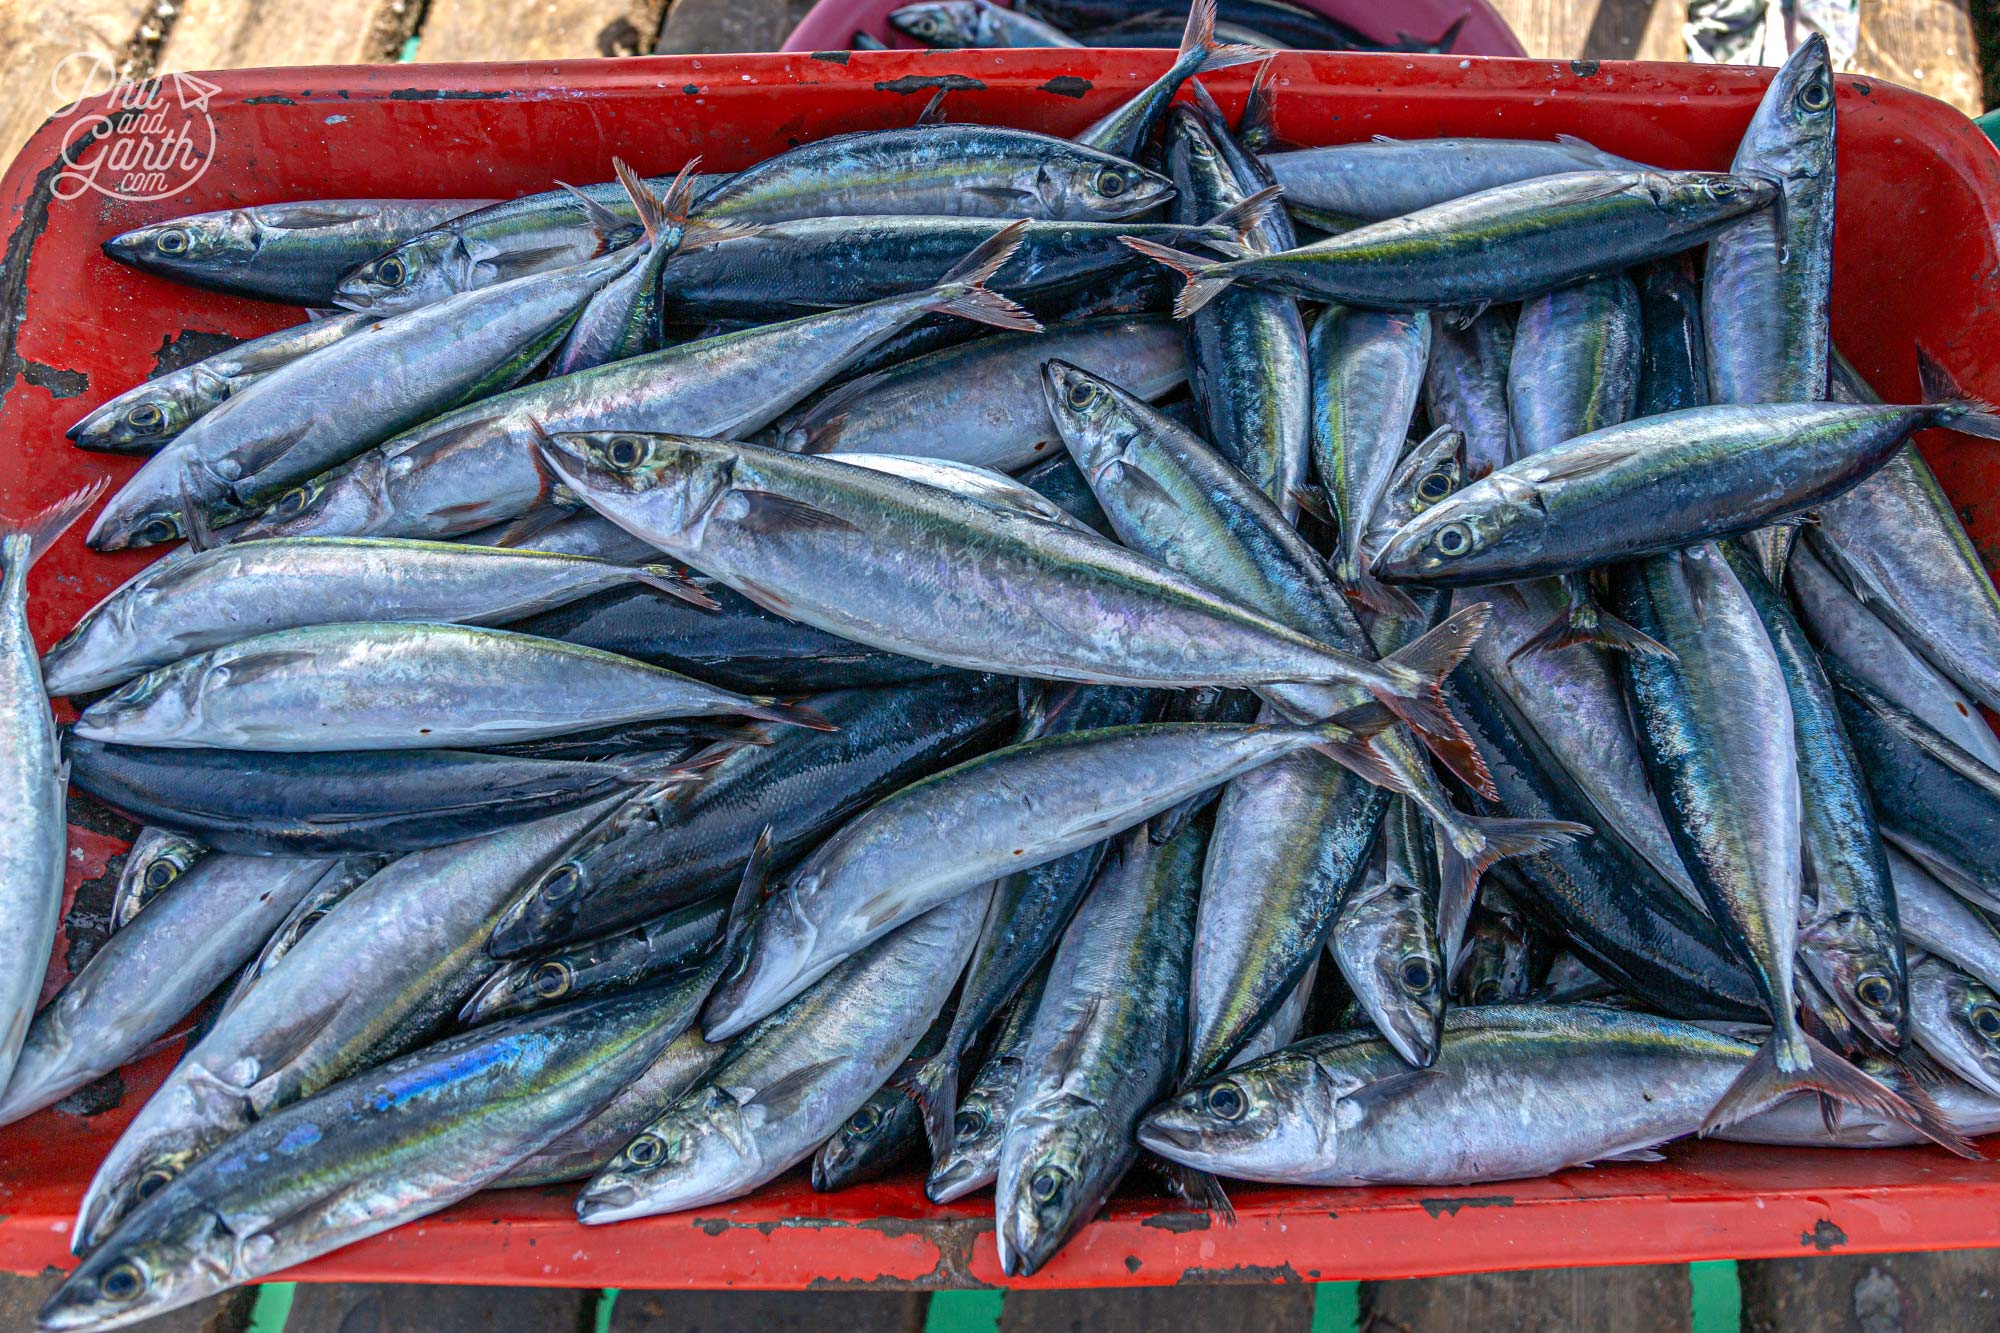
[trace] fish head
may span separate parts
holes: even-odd
[[[197,1202],[165,1196],[135,1213],[73,1271],[41,1309],[37,1326],[50,1332],[110,1328],[137,1322],[202,1299],[235,1284],[239,1249],[259,1245],[260,1237],[237,1238],[217,1214]]]
[[[1109,479],[1126,458],[1139,434],[1140,422],[1133,409],[1133,401],[1124,391],[1101,377],[1063,360],[1051,359],[1043,365],[1043,394],[1051,417],[1066,448],[1094,490]]]
[[[199,717],[200,689],[210,673],[185,663],[145,673],[89,706],[73,726],[75,736],[113,743],[157,743],[180,738]]]
[[[192,387],[177,381],[158,386],[147,386],[103,404],[69,428],[66,435],[81,448],[118,451],[137,450],[166,443],[183,431],[193,419]]]
[[[1816,33],[1798,47],[1775,75],[1746,132],[1731,169],[1735,172],[1769,178],[1783,183],[1829,178],[1834,170],[1835,132],[1835,88],[1830,56],[1824,36]]]
[[[1989,1091],[2000,1087],[2000,996],[1986,985],[1959,970],[1931,959],[1918,966],[1927,976],[1917,983],[1942,996],[1948,1027],[1943,1039],[1947,1052],[1959,1056],[1957,1061],[1946,1060],[1961,1074]]]
[[[334,288],[334,301],[343,308],[389,314],[417,308],[452,296],[464,287],[459,279],[461,247],[456,234],[440,231],[417,236],[347,274]]]
[[[926,1182],[926,1194],[934,1203],[944,1203],[963,1196],[989,1176],[997,1159],[1006,1119],[1004,1108],[997,1116],[990,1100],[977,1087],[962,1100],[953,1120],[953,1139],[947,1152],[933,1167]]]
[[[189,503],[220,509],[228,496],[227,486],[188,452],[171,448],[149,458],[108,501],[95,520],[87,536],[87,544],[96,551],[107,552],[160,545],[188,536],[183,511]]]
[[[1762,175],[1737,172],[1688,172],[1647,172],[1643,182],[1673,232],[1680,234],[1710,234],[1718,225],[1772,205],[1783,193],[1776,181]]]
[[[780,1008],[809,983],[820,933],[803,902],[817,888],[818,879],[809,865],[761,904],[704,1009],[701,1026],[709,1041],[731,1038]]]
[[[1376,522],[1363,542],[1363,552],[1371,557],[1398,527],[1453,495],[1466,483],[1464,457],[1465,433],[1444,425],[1416,445],[1398,467],[1377,510]]]
[[[1046,218],[1077,221],[1112,221],[1138,216],[1164,203],[1175,194],[1171,180],[1114,155],[1076,145],[1069,145],[1045,158],[1036,170],[1032,188]]]
[[[627,517],[642,523],[646,538],[672,554],[674,538],[694,539],[716,499],[728,490],[740,446],[691,436],[622,431],[545,435],[538,444],[543,465],[596,511],[624,527]]]
[[[185,875],[203,854],[199,845],[180,835],[148,829],[133,846],[121,874],[114,900],[114,924],[122,926],[145,905]]]
[[[1288,1048],[1217,1075],[1157,1105],[1142,1118],[1136,1132],[1139,1144],[1166,1159],[1195,1169],[1252,1179],[1280,1179],[1309,1165],[1323,1166],[1334,1158],[1336,1127],[1330,1112],[1338,1098],[1317,1094],[1310,1086],[1327,1078],[1316,1062],[1297,1048]]]
[[[1823,990],[1846,1017],[1886,1049],[1901,1049],[1909,1037],[1906,967],[1900,940],[1892,934],[1885,937],[1869,928],[1869,923],[1856,912],[1840,911],[1808,919],[1799,930],[1800,955]]]
[[[259,235],[255,221],[247,210],[226,210],[179,218],[126,231],[104,242],[101,249],[110,259],[148,271],[198,278],[204,274],[244,267],[257,255]]]
[[[1110,1188],[1105,1165],[1120,1159],[1119,1149],[1100,1109],[1072,1093],[1058,1092],[1050,1099],[1034,1098],[1010,1114],[996,1181],[996,1240],[1003,1271],[1010,1276],[1030,1275],[1039,1270],[1101,1205]]]
[[[980,24],[978,7],[974,0],[939,0],[939,2],[907,5],[891,11],[887,17],[892,27],[928,47],[941,48],[965,48],[977,45]]]
[[[459,1020],[466,1027],[477,1026],[534,1009],[568,995],[575,987],[574,969],[562,958],[516,960],[503,965],[479,987],[460,1009]]]
[[[586,1224],[609,1223],[697,1206],[740,1194],[746,1181],[756,1178],[761,1163],[751,1122],[732,1090],[702,1082],[638,1134],[586,1186],[576,1201],[577,1216]]]
[[[337,470],[313,477],[279,494],[266,508],[233,535],[233,541],[305,536],[362,535],[377,533],[391,527],[394,509],[383,498],[388,463],[379,451],[374,451]]]
[[[815,1189],[835,1189],[871,1161],[893,1150],[901,1140],[896,1136],[897,1119],[892,1100],[906,1095],[886,1089],[867,1099],[829,1138],[814,1159],[811,1170]]]
[[[1502,468],[1414,516],[1384,542],[1372,568],[1377,577],[1390,581],[1460,584],[1477,581],[1493,570],[1503,570],[1519,551],[1532,549],[1549,520],[1536,483]]]

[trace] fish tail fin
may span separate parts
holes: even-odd
[[[1498,797],[1489,770],[1463,727],[1452,714],[1443,695],[1442,682],[1468,654],[1491,620],[1492,608],[1483,601],[1461,610],[1380,664],[1391,669],[1396,684],[1375,691],[1377,698],[1419,733],[1427,745],[1457,777],[1490,800]]]
[[[1509,655],[1509,663],[1527,655],[1585,644],[1604,650],[1676,660],[1671,649],[1610,613],[1604,611],[1586,594],[1573,591],[1571,603]]]
[[[1376,747],[1371,737],[1397,722],[1394,712],[1378,705],[1369,705],[1314,724],[1310,729],[1316,737],[1309,747],[1374,785],[1398,792],[1408,792],[1408,782]]]
[[[1018,249],[1029,220],[1021,219],[1007,225],[965,255],[928,294],[927,309],[1015,331],[1042,332],[1042,324],[1015,302],[985,285]]]
[[[941,1162],[948,1156],[954,1142],[953,1123],[958,1094],[959,1070],[957,1058],[941,1052],[920,1066],[908,1080],[905,1088],[918,1106],[933,1162]]]
[[[1164,1178],[1171,1193],[1185,1201],[1193,1208],[1210,1212],[1233,1226],[1238,1217],[1220,1180],[1212,1173],[1156,1157],[1154,1164]]]
[[[1146,239],[1125,236],[1119,238],[1126,246],[1180,274],[1186,283],[1175,301],[1174,312],[1177,318],[1189,318],[1231,285],[1235,279],[1227,265],[1184,253]]]
[[[837,732],[839,728],[814,709],[798,703],[788,703],[764,696],[749,696],[751,706],[733,710],[745,716],[771,722],[800,726],[816,731]]]
[[[638,216],[647,243],[657,243],[661,234],[669,224],[668,213],[673,204],[654,193],[646,181],[621,158],[613,156],[612,163],[614,173],[619,183],[624,189]],[[673,188],[682,189],[686,176],[686,167],[676,179]],[[680,204],[681,212],[685,214],[686,202],[684,198]]]
[[[1273,73],[1275,60],[1275,56],[1265,59],[1255,73],[1242,113],[1235,128],[1235,134],[1242,147],[1251,152],[1265,152],[1286,146],[1275,129],[1275,98],[1273,88]]]
[[[1245,44],[1222,44],[1215,41],[1214,31],[1218,0],[1194,0],[1190,7],[1179,50],[1181,60],[1189,62],[1188,75],[1217,70],[1264,59],[1273,53],[1263,48]]]
[[[714,611],[720,609],[720,602],[695,584],[682,572],[666,565],[653,564],[631,568],[629,575],[630,579],[645,586],[706,610]]]
[[[1499,817],[1462,816],[1452,828],[1440,829],[1438,844],[1441,878],[1438,906],[1438,929],[1448,975],[1455,972],[1465,927],[1484,872],[1498,861],[1547,850],[1595,832],[1589,826],[1572,822]]]
[[[99,478],[18,522],[0,520],[0,568],[9,577],[22,577],[90,507],[108,487],[109,478]]]
[[[1704,1134],[1749,1117],[1800,1091],[1816,1091],[1831,1099],[1904,1123],[1958,1150],[1972,1151],[1940,1115],[1928,1121],[1915,1105],[1794,1025],[1779,1025],[1710,1111],[1701,1129]]]
[[[1441,35],[1431,41],[1424,41],[1404,32],[1398,32],[1398,39],[1405,45],[1424,50],[1430,53],[1444,53],[1452,50],[1461,31],[1469,20],[1472,14],[1468,13],[1460,16],[1447,27]]]
[[[1991,403],[1968,392],[1948,370],[1920,345],[1917,350],[1918,375],[1925,403],[1942,410],[1946,415],[1940,423],[1962,433],[1985,439],[2000,440],[2000,410]]]
[[[584,210],[588,224],[598,240],[600,254],[619,248],[618,240],[629,233],[632,225],[613,211],[595,200],[581,190],[562,181],[556,181],[556,185],[567,193]]]
[[[1208,244],[1220,252],[1233,257],[1246,257],[1259,252],[1249,242],[1250,235],[1280,203],[1281,187],[1273,183],[1247,196],[1210,218],[1205,226],[1228,234],[1209,239]]]

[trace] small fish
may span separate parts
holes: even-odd
[[[1951,963],[1990,987],[2000,985],[2000,933],[1986,917],[1931,876],[1915,862],[1892,848],[1887,854],[1897,904],[1898,920],[1904,937],[1913,948]]]
[[[1553,141],[1471,138],[1399,139],[1378,135],[1367,140],[1266,154],[1264,160],[1284,190],[1287,202],[1369,222],[1398,217],[1499,186],[1576,171],[1644,171],[1642,164],[1605,152],[1574,136],[1560,135]]]
[[[457,1018],[462,1025],[471,1027],[587,997],[644,985],[689,963],[719,943],[728,913],[728,899],[719,895],[673,910],[640,926],[606,938],[504,964],[466,1001]]]
[[[28,576],[33,566],[104,491],[103,480],[61,499],[22,522],[0,522],[0,735],[6,738],[0,749],[0,1088],[12,1072],[41,992],[62,909],[68,836],[65,809],[69,769],[46,694],[28,614]]]
[[[673,569],[656,564],[637,567],[542,552],[391,539],[301,538],[235,542],[147,568],[89,611],[42,658],[50,694],[77,695],[114,686],[142,673],[263,634],[334,623],[387,622],[496,624],[525,617],[608,588],[640,585],[712,610],[714,601]]]
[[[1025,1070],[1024,1059],[1046,974],[1045,970],[1025,983],[1003,1019],[988,1055],[958,1105],[950,1123],[951,1137],[946,1150],[937,1154],[926,1181],[925,1194],[933,1203],[944,1204],[991,1184],[995,1180],[1009,1112]]]
[[[1406,1062],[1415,1067],[1429,1067],[1436,1059],[1446,1004],[1446,972],[1438,937],[1438,881],[1432,836],[1416,808],[1400,798],[1393,800],[1374,863],[1340,904],[1326,945],[1367,1018]]]
[[[657,350],[663,342],[660,276],[663,268],[687,245],[714,238],[697,224],[691,233],[687,215],[692,201],[692,173],[699,157],[686,163],[663,197],[654,195],[645,182],[620,159],[613,158],[613,168],[639,216],[643,234],[635,244],[643,249],[644,259],[628,267],[586,301],[550,362],[549,375],[561,375]]]
[[[833,1192],[880,1177],[916,1153],[926,1140],[922,1112],[909,1084],[922,1064],[936,1055],[954,1021],[949,1008],[936,1019],[915,1048],[886,1082],[834,1131],[813,1158],[809,1181],[816,1192]],[[974,892],[990,900],[991,894]]]
[[[1711,238],[1732,221],[1767,205],[1777,196],[1777,186],[1759,178],[1700,172],[1586,171],[1503,185],[1278,254],[1211,262],[1135,238],[1130,245],[1182,276],[1186,284],[1174,311],[1184,319],[1236,282],[1275,287],[1307,299],[1391,309],[1479,306],[1533,296],[1576,281],[1693,247]]]
[[[341,312],[249,340],[187,366],[158,375],[98,406],[64,432],[80,448],[118,452],[150,452],[172,441],[197,420],[264,375],[304,355],[347,338],[376,322],[373,314]]]
[[[436,226],[492,206],[493,201],[473,199],[331,199],[272,204],[184,216],[120,233],[103,244],[103,252],[114,260],[211,290],[314,308],[333,306],[336,283],[352,269]]]
[[[1265,59],[1270,52],[1258,47],[1219,44],[1215,38],[1217,0],[1191,0],[1176,59],[1160,77],[1074,137],[1077,143],[1125,158],[1133,157],[1149,141],[1181,85],[1195,75]]]
[[[288,753],[474,746],[557,736],[594,727],[658,718],[731,714],[823,730],[832,725],[805,710],[761,696],[743,696],[615,655],[507,631],[456,625],[360,622],[282,630],[242,640],[143,675],[85,709],[73,729],[82,738],[124,745],[276,751]]]

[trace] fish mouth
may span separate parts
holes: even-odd
[[[1170,201],[1176,194],[1176,188],[1168,179],[1148,174],[1122,196],[1117,205],[1102,212],[1105,220],[1115,221],[1132,218]]]
[[[579,1221],[586,1225],[595,1225],[631,1219],[645,1215],[641,1205],[641,1197],[637,1189],[629,1185],[617,1184],[598,1189],[587,1190],[576,1200],[575,1209]]]
[[[925,1186],[926,1197],[935,1204],[950,1203],[978,1188],[977,1179],[981,1172],[962,1158],[949,1163],[932,1174]]]
[[[101,243],[101,252],[115,261],[136,266],[147,247],[146,241],[150,228],[130,231],[114,236]]]
[[[1172,1108],[1164,1108],[1162,1112],[1147,1116],[1136,1129],[1136,1138],[1142,1146],[1172,1160],[1191,1165],[1195,1164],[1190,1159],[1201,1152],[1203,1140],[1200,1130],[1196,1126],[1175,1122]]]

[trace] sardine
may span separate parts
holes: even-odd
[[[1332,500],[1339,531],[1334,576],[1364,604],[1380,609],[1392,605],[1361,560],[1361,546],[1370,522],[1400,462],[1430,356],[1432,320],[1428,314],[1350,309],[1335,305],[1323,310],[1310,335],[1312,382],[1312,448],[1315,467]]]
[[[2000,933],[1987,918],[1941,884],[1914,861],[1891,848],[1887,856],[1898,908],[1898,917],[1903,936],[1913,947],[1962,969],[1990,987],[2000,985]]]
[[[1149,141],[1182,84],[1196,75],[1264,59],[1270,54],[1260,47],[1221,44],[1216,41],[1217,0],[1191,0],[1176,59],[1162,75],[1074,137],[1077,143],[1126,158],[1135,157]]]

